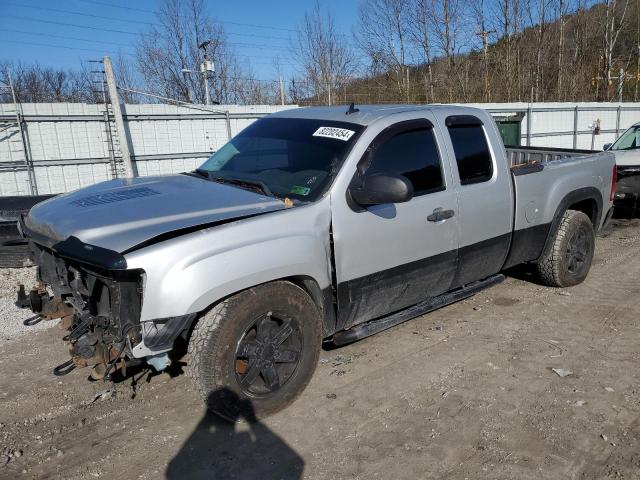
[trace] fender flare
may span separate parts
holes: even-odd
[[[562,218],[564,214],[569,208],[573,204],[586,200],[593,200],[596,204],[596,209],[591,220],[595,230],[597,230],[601,220],[603,205],[602,193],[596,188],[592,186],[590,187],[585,187],[569,192],[560,202],[555,213],[542,251],[540,257],[547,255],[552,247],[554,240]]]

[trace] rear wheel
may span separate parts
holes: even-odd
[[[557,287],[569,287],[583,282],[589,272],[595,249],[595,236],[593,226],[588,216],[582,212],[568,209],[563,216],[555,236],[552,246],[549,251],[541,257],[537,265],[537,270],[540,278],[547,285]]]
[[[293,402],[306,386],[314,371],[318,360],[321,343],[321,321],[318,309],[306,292],[289,282],[278,281],[249,289],[225,300],[215,306],[201,318],[195,327],[189,343],[189,373],[197,390],[206,400],[210,410],[229,420],[260,418],[279,411]]]

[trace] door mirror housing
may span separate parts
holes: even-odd
[[[357,187],[350,187],[349,191],[353,200],[358,204],[362,206],[368,206],[392,203],[400,203],[407,202],[413,198],[413,187],[411,183],[406,177],[399,175],[373,174],[363,176],[361,185]]]
[[[603,151],[606,151],[610,149],[612,145],[612,143],[605,143],[603,147]]]

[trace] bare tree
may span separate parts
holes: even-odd
[[[488,24],[486,16],[485,5],[484,0],[479,0],[472,5],[472,12],[476,20],[475,23],[478,30],[474,35],[478,36],[481,40],[482,56],[484,84],[483,101],[487,102],[491,102],[491,97],[489,77],[490,77],[489,66],[489,36],[497,31],[488,28]]]
[[[306,80],[310,84],[312,96],[323,99],[330,105],[335,102],[335,98],[340,86],[347,82],[356,70],[356,63],[355,56],[349,47],[344,36],[337,31],[333,16],[329,10],[322,11],[320,4],[317,0],[311,10],[305,13],[303,21],[299,28],[297,39],[292,46],[293,57],[298,61]]]
[[[460,86],[465,86],[463,79],[467,76],[458,77],[459,72],[457,70],[456,57],[463,45],[461,38],[463,37],[466,18],[466,13],[464,9],[464,3],[460,0],[431,0],[434,24],[435,44],[441,54],[445,58],[446,64],[446,83],[447,101],[451,102],[455,101],[454,97],[455,85],[454,80],[458,78]]]
[[[215,63],[216,72],[209,79],[212,95],[216,101],[227,103],[237,101],[239,95],[235,88],[237,84],[233,79],[251,75],[242,70],[229,49],[223,27],[212,19],[206,12],[202,0],[163,0],[157,12],[157,26],[153,26],[147,33],[143,34],[137,48],[138,66],[146,84],[146,89],[161,95],[186,101],[191,100],[205,104],[205,91],[203,77],[200,71],[200,65],[204,60],[204,51],[198,46],[208,40],[208,55]]]
[[[610,100],[611,96],[611,81],[614,59],[614,51],[621,31],[624,25],[628,4],[628,0],[606,0],[606,4],[604,24],[603,47],[603,76],[606,83],[606,100]]]
[[[557,22],[559,26],[558,41],[558,56],[557,87],[557,100],[560,101],[564,98],[563,86],[563,78],[565,70],[564,60],[565,38],[565,26],[567,11],[567,0],[558,0],[557,7],[558,7],[557,18]]]
[[[408,64],[409,30],[410,8],[409,0],[365,0],[359,5],[358,14],[358,29],[355,36],[358,43],[369,58],[372,72],[377,73],[383,72],[393,77],[399,95],[408,98],[410,94],[409,87],[409,80],[410,76]]]
[[[417,46],[420,53],[420,61],[424,65],[426,70],[425,79],[425,98],[426,102],[435,102],[434,85],[434,80],[432,64],[433,58],[433,21],[431,0],[416,0],[411,12],[409,23],[409,34],[411,39]]]

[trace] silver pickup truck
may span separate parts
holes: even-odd
[[[72,358],[53,370],[60,376],[79,366],[90,366],[93,378],[105,378],[142,359],[160,371],[167,366],[178,343],[188,344],[188,373],[214,413],[236,419],[244,398],[260,417],[288,406],[306,386],[316,366],[323,339],[342,346],[471,295],[503,280],[502,270],[531,261],[545,284],[564,288],[584,281],[594,254],[594,236],[610,214],[614,190],[614,157],[609,153],[511,166],[494,121],[486,111],[459,106],[372,106],[291,109],[257,120],[215,153],[196,171],[180,175],[112,180],[51,199],[35,206],[19,222],[20,233],[27,239],[41,282],[28,292],[21,285],[17,303],[37,313],[31,322],[60,317]]]

